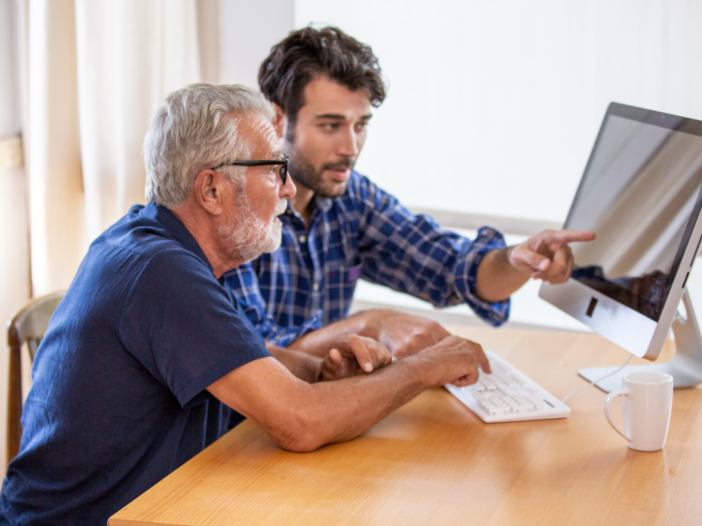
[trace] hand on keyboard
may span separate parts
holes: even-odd
[[[484,421],[488,423],[559,418],[567,417],[571,412],[570,408],[522,373],[508,362],[490,351],[485,351],[491,362],[494,373],[490,375],[481,375],[478,382],[470,386],[460,387],[446,384],[445,388]]]
[[[481,346],[476,343],[454,335],[446,338],[440,342],[418,353],[424,358],[432,361],[433,368],[440,377],[433,385],[440,385],[451,383],[459,387],[475,383],[479,377],[479,369],[487,373],[491,373],[490,364]]]

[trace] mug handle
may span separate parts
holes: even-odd
[[[629,442],[631,442],[631,438],[624,433],[613,421],[611,417],[610,408],[612,401],[618,396],[628,394],[628,390],[624,389],[621,389],[610,392],[605,401],[604,408],[604,412],[607,420],[614,430],[620,434],[624,438]]]

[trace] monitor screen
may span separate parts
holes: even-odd
[[[612,104],[604,121],[565,225],[569,229],[594,231],[597,235],[596,241],[572,245],[575,262],[572,278],[658,322],[702,204],[702,127],[698,121]]]

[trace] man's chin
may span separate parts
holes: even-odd
[[[345,182],[325,184],[315,191],[318,196],[325,198],[334,198],[338,197],[342,195],[347,191],[348,185],[348,181],[343,181]]]
[[[270,234],[264,247],[263,248],[262,253],[271,253],[276,251],[281,246],[282,242],[282,224],[279,219],[273,223],[272,228],[273,230]]]
[[[279,238],[276,243],[270,245],[261,253],[272,253],[279,249],[281,245],[283,239]]]
[[[282,242],[282,222],[275,217],[267,229],[254,226],[248,228],[254,228],[255,230],[249,232],[249,236],[238,239],[230,244],[230,248],[229,253],[232,259],[246,262],[254,259],[265,253],[271,253],[277,250],[280,246]],[[230,233],[228,237],[233,237]]]

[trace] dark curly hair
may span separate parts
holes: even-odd
[[[327,76],[354,91],[361,89],[366,90],[374,107],[380,106],[385,97],[385,88],[377,58],[373,55],[371,47],[361,43],[334,27],[319,29],[307,27],[300,30],[292,32],[283,40],[271,48],[271,53],[263,62],[259,71],[259,85],[262,92],[268,99],[281,107],[287,116],[290,123],[294,126],[299,110],[305,103],[303,96],[304,90],[309,82],[319,76]]]

